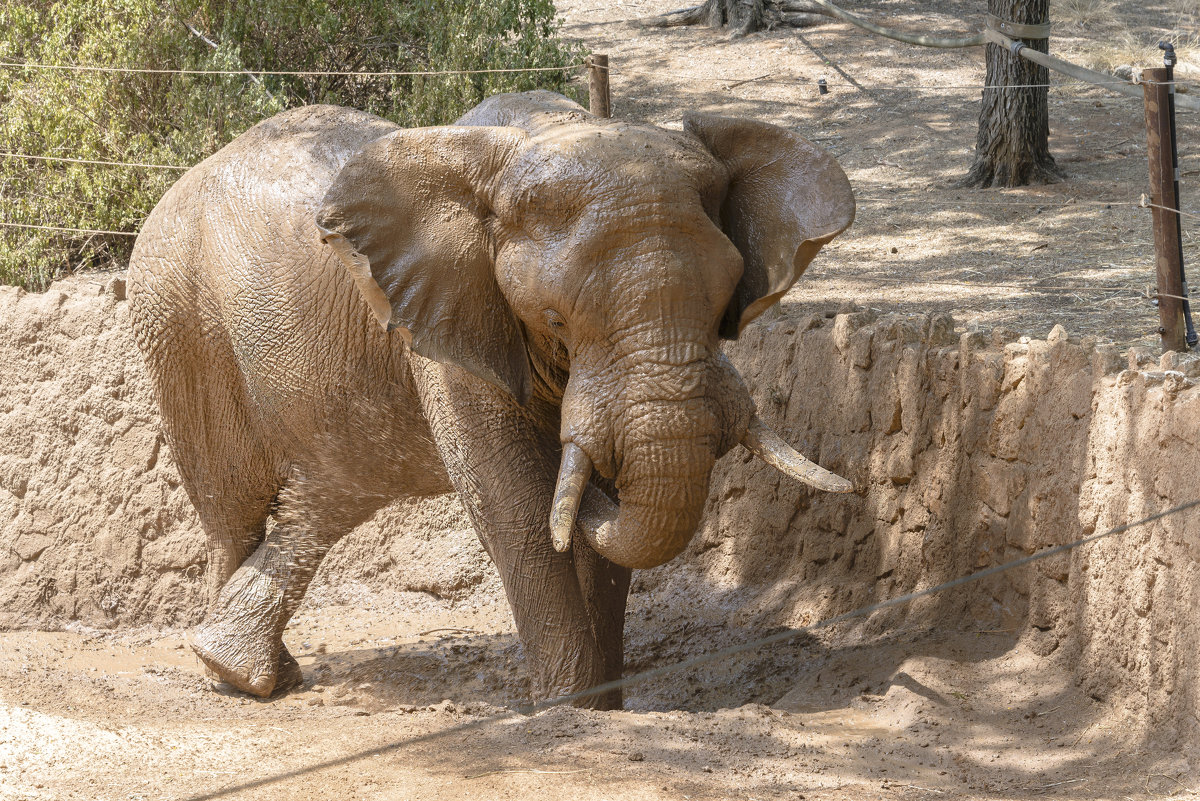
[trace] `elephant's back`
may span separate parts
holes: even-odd
[[[190,169],[164,195],[146,220],[133,248],[130,265],[130,299],[136,318],[152,316],[157,306],[189,307],[198,315],[213,315],[213,304],[246,291],[245,281],[292,284],[296,277],[311,281],[311,275],[287,276],[284,257],[294,257],[288,265],[297,273],[313,273],[321,260],[310,234],[316,235],[313,214],[327,186],[347,159],[369,142],[397,128],[393,123],[363,112],[330,106],[308,106],[282,112],[250,128],[216,153]]]
[[[285,213],[294,210],[311,218],[311,212],[320,201],[329,183],[349,158],[371,141],[398,129],[397,125],[374,115],[357,110],[325,105],[312,105],[285,111],[255,125],[193,169],[201,180],[199,186],[206,201],[247,202]],[[267,227],[283,221],[277,218],[262,222]]]
[[[384,332],[370,314],[341,263],[321,243],[314,215],[330,182],[344,163],[367,143],[398,128],[392,123],[364,112],[328,106],[310,106],[284,112],[255,126],[184,175],[161,199],[138,237],[131,262],[130,297],[135,336],[158,383],[170,383],[171,364],[205,354],[212,359],[232,361],[254,415],[272,436],[290,440],[292,451],[322,439],[328,449],[340,447],[329,439],[342,418],[369,405],[394,414],[416,407],[401,337]]]

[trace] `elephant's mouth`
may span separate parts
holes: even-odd
[[[576,523],[588,544],[599,553],[614,562],[629,567],[647,568],[666,562],[686,546],[686,538],[672,547],[651,550],[633,540],[640,532],[626,533],[619,524],[620,510],[605,494],[588,485],[593,466],[591,460],[581,447],[573,442],[564,444],[550,521],[554,547],[561,553],[570,550],[573,531]],[[786,443],[780,435],[754,415],[740,442],[757,456],[783,473],[823,491],[841,493],[854,491],[851,482],[809,460]]]

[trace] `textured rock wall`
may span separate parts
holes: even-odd
[[[824,496],[784,478],[743,452],[719,464],[703,528],[689,550],[690,568],[717,586],[758,588],[740,613],[766,623],[801,625],[1115,527],[1200,497],[1196,450],[1200,439],[1200,393],[1194,385],[1200,362],[1169,353],[1160,367],[1136,352],[1126,358],[1055,329],[1046,340],[1018,339],[1009,332],[956,334],[949,317],[906,318],[854,313],[780,320],[750,329],[728,352],[751,386],[762,416],[819,462],[855,481],[855,496]],[[1200,509],[1194,508],[1025,568],[877,614],[861,626],[871,635],[902,623],[1017,632],[1033,650],[1074,671],[1089,694],[1143,711],[1144,724],[1171,738],[1200,733]]]
[[[1200,392],[1192,386],[1197,362],[1146,364],[1144,354],[1125,358],[1054,331],[1047,340],[1019,340],[1005,332],[957,334],[950,318],[878,318],[867,312],[799,317],[785,311],[776,321],[751,327],[728,351],[751,387],[762,415],[809,456],[853,479],[859,491],[851,496],[823,496],[782,477],[739,449],[717,465],[705,523],[684,558],[638,578],[642,587],[732,590],[739,618],[764,624],[803,624],[1118,525],[1200,496],[1196,473]],[[0,287],[0,623],[11,625],[190,623],[200,611],[203,538],[158,431],[149,389],[129,335],[121,280],[67,281],[38,296]],[[1037,652],[1073,671],[1089,693],[1137,708],[1146,724],[1173,736],[1200,735],[1200,511],[1190,510],[1013,573],[879,614],[858,625],[870,636],[904,623],[1015,631]],[[334,549],[314,590],[326,593],[350,581],[369,588],[411,589],[459,599],[495,584],[460,509],[451,498],[391,506]]]
[[[28,294],[14,287],[0,287],[0,623],[45,623],[78,619],[97,625],[148,620],[165,623],[191,620],[200,597],[204,539],[172,462],[166,457],[149,388],[126,323],[123,283],[120,278],[65,281],[40,294]]]

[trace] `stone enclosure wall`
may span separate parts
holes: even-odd
[[[708,585],[747,591],[739,616],[766,624],[800,625],[1126,523],[1200,497],[1196,467],[1200,437],[1200,363],[1167,356],[1160,365],[1137,351],[1126,357],[1055,329],[1046,340],[1019,339],[1005,331],[958,333],[949,317],[879,317],[864,311],[805,316],[787,308],[772,321],[753,326],[727,351],[750,385],[761,415],[806,454],[855,481],[855,495],[822,496],[783,477],[739,449],[718,463],[703,527],[685,556],[642,580],[663,581],[683,572],[701,576]],[[75,619],[91,626],[192,623],[202,607],[203,537],[160,436],[147,382],[127,329],[123,282],[120,277],[63,281],[40,295],[0,286],[0,626],[56,626]],[[875,615],[861,626],[866,637],[902,624],[989,627],[1016,630],[1028,646],[1073,671],[1088,693],[1138,708],[1145,725],[1179,738],[1200,733],[1200,510],[1193,508],[985,582]],[[354,559],[332,554],[322,574],[326,587],[348,580],[460,598],[479,585],[487,568],[454,501],[391,507],[350,537]],[[428,570],[398,571],[399,554],[430,553]]]
[[[854,313],[781,320],[751,329],[728,352],[750,383],[761,414],[814,459],[852,479],[859,491],[849,499],[809,492],[745,456],[721,463],[706,521],[689,558],[713,580],[765,587],[759,609],[783,624],[807,623],[1113,528],[1200,498],[1196,468],[1200,438],[1200,361],[1168,353],[1158,365],[1143,351],[1126,355],[1071,338],[1058,326],[1046,340],[1030,340],[1002,331],[957,334],[949,317],[903,318]],[[898,624],[1016,630],[1035,652],[1061,661],[1090,695],[1139,711],[1147,731],[1176,742],[1200,732],[1200,509],[1191,508],[1056,557],[874,616],[864,629],[874,635]]]

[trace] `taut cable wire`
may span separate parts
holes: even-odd
[[[252,75],[262,76],[363,77],[440,76],[451,75],[570,71],[588,66],[582,63],[556,67],[503,68],[466,70],[410,71],[365,71],[361,72],[329,71],[291,71],[246,69],[236,70],[165,69],[118,67],[109,67],[94,65],[65,65],[24,62],[0,61],[0,67],[88,72],[146,74],[211,75],[236,76]]]
[[[70,157],[34,155],[9,152],[0,152],[0,157],[51,162],[61,162],[94,165],[134,167],[186,171],[190,167],[177,165],[167,165],[147,163],[82,159]]]
[[[0,221],[0,226],[12,228],[23,229],[43,230],[48,231],[106,235],[131,236],[138,236],[137,232],[78,228],[25,224]]]

